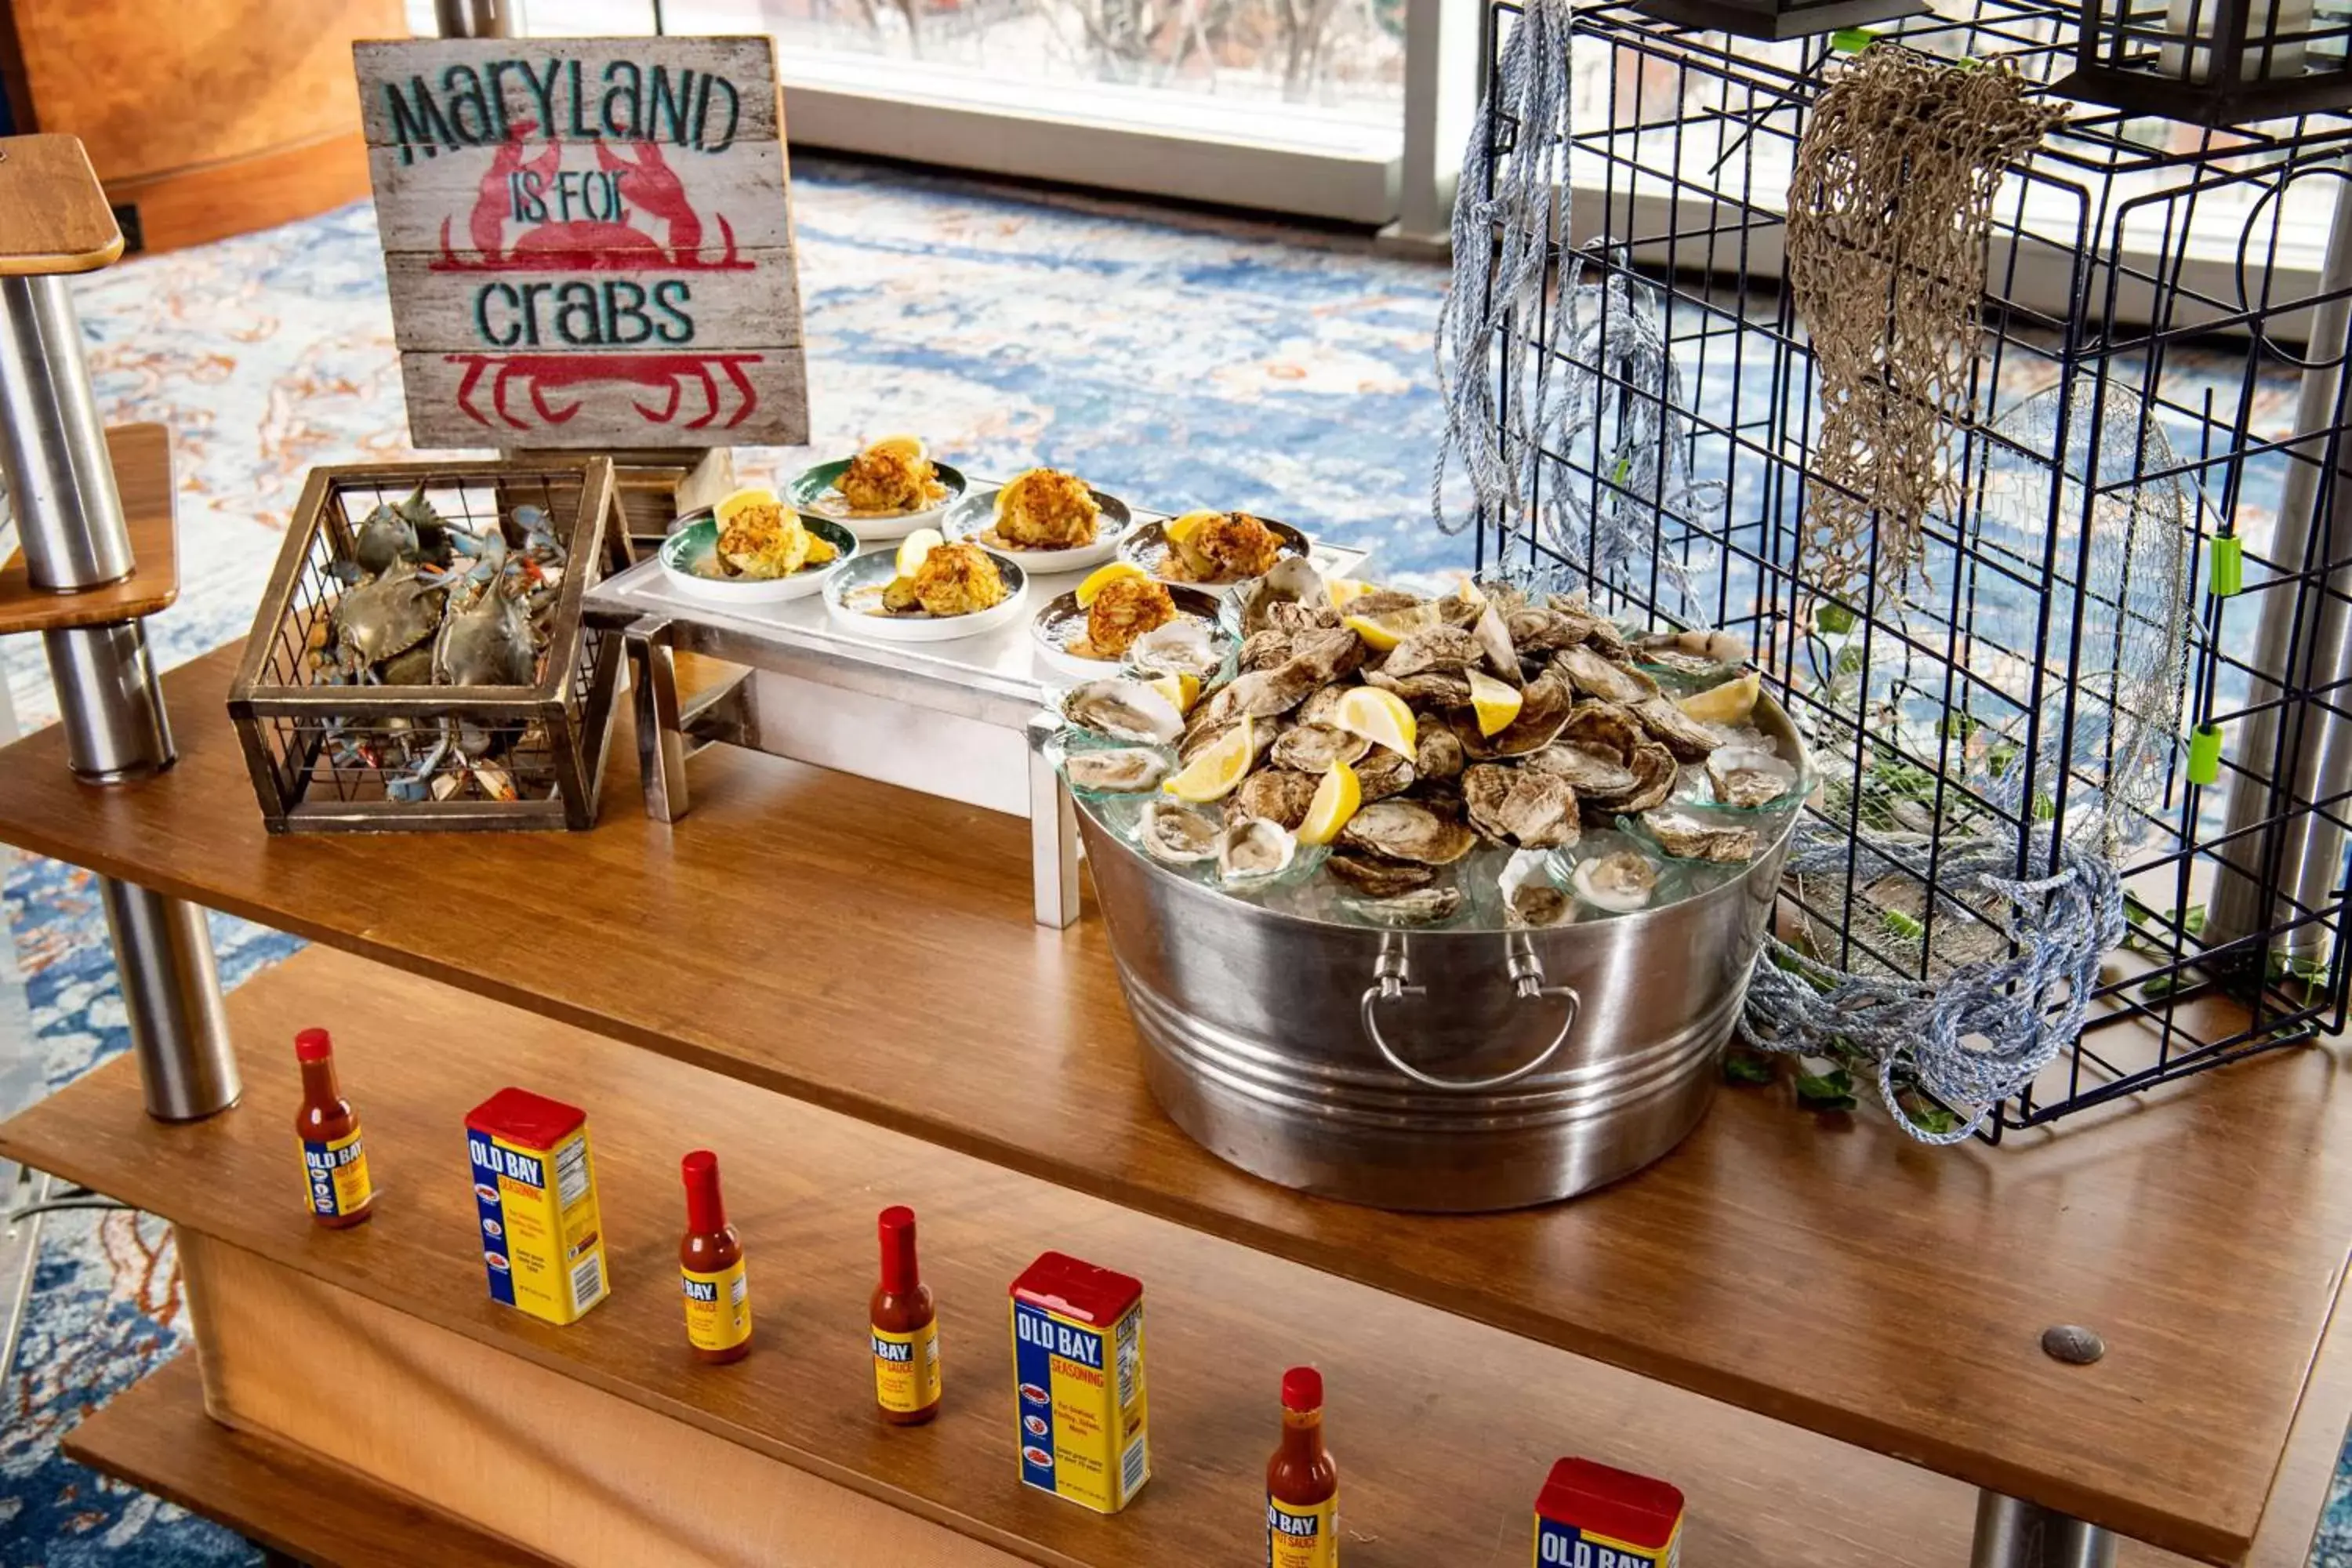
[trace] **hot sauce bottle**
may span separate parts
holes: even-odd
[[[732,1363],[749,1354],[751,1324],[743,1250],[736,1230],[727,1222],[715,1153],[700,1149],[684,1155],[680,1168],[687,1199],[688,1227],[678,1249],[688,1339],[698,1360],[712,1363]]]
[[[371,1217],[373,1192],[363,1150],[360,1121],[351,1104],[340,1093],[329,1031],[314,1027],[298,1033],[295,1045],[304,1093],[295,1125],[305,1167],[307,1205],[315,1223],[332,1229],[355,1226]]]
[[[930,1289],[921,1281],[917,1254],[916,1218],[912,1209],[899,1205],[882,1210],[877,1222],[880,1248],[880,1280],[871,1299],[870,1323],[877,1404],[885,1422],[910,1426],[930,1421],[938,1412],[942,1390],[934,1298]]]
[[[1280,1446],[1270,1460],[1266,1470],[1268,1568],[1338,1568],[1339,1550],[1336,1528],[1339,1483],[1336,1462],[1323,1442],[1323,1384],[1319,1372],[1311,1366],[1289,1369],[1282,1378],[1283,1430]]]

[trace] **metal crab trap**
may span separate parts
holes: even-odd
[[[585,623],[581,601],[606,564],[606,545],[622,526],[612,460],[584,457],[459,463],[354,466],[312,469],[231,687],[229,705],[270,831],[587,827],[593,825],[615,703],[621,647],[617,635]]]
[[[2315,112],[2231,130],[2132,118],[2051,95],[2074,60],[2074,13],[2001,0],[1851,34],[1769,44],[1672,27],[1616,2],[1580,9],[1537,0],[1489,7],[1488,89],[1455,217],[1456,289],[1440,341],[1454,449],[1475,486],[1479,567],[1551,577],[1632,619],[1740,632],[1822,773],[1783,880],[1777,936],[1749,993],[1748,1041],[1866,1073],[1903,1125],[1927,1142],[1999,1136],[2344,1024],[2346,805],[2352,772],[2344,690],[2352,671],[2352,492],[2344,365],[2352,268],[2352,120]]]

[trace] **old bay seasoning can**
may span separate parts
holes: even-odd
[[[607,1287],[604,1243],[584,1110],[512,1086],[500,1090],[467,1115],[467,1138],[480,1239],[491,1298],[560,1325],[574,1321],[604,1297]]]
[[[1139,1492],[1150,1475],[1141,1283],[1132,1278],[1053,1251],[1041,1255],[1013,1283],[1010,1291],[1021,1478],[1024,1484],[1103,1513],[1118,1512]]]
[[[1681,1491],[1669,1483],[1570,1457],[1556,1462],[1536,1504],[1536,1568],[1677,1568],[1685,1502]]]

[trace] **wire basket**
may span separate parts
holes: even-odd
[[[607,546],[623,527],[612,460],[594,457],[313,468],[258,612],[228,699],[258,799],[271,832],[585,828],[593,826],[614,711],[621,649],[618,635],[585,623],[581,601],[605,567]],[[335,611],[358,573],[358,527],[374,510],[420,493],[440,518],[475,536],[522,537],[526,508],[562,545],[562,574],[535,616],[535,684],[358,683],[332,659]]]
[[[2347,180],[2352,121],[2313,114],[2222,131],[2072,108],[2067,122],[2001,174],[1992,206],[1985,291],[1962,411],[1940,431],[1954,499],[1927,516],[1918,580],[1899,600],[1824,587],[1808,563],[1804,525],[1823,488],[1822,366],[1781,278],[1796,149],[1831,72],[1832,38],[1763,43],[1675,29],[1612,2],[1575,13],[1568,244],[1553,246],[1543,286],[1502,317],[1496,400],[1506,410],[1589,395],[1549,445],[1510,420],[1490,432],[1518,491],[1479,513],[1480,568],[1557,574],[1633,619],[1742,631],[1827,780],[1808,805],[1816,848],[1783,883],[1782,934],[1828,966],[1925,992],[2020,948],[1983,878],[2048,879],[2094,816],[2122,889],[2126,926],[2053,1060],[1985,1123],[1992,1137],[2344,1025],[2346,1014],[2344,822],[2352,780],[2301,767],[2344,705],[2345,672],[2317,649],[2352,602],[2330,579],[2352,544],[2327,544],[2338,467],[2352,467],[2341,374],[2348,276],[2326,274],[2303,197]],[[2061,7],[1983,0],[1878,31],[1946,60],[2001,58],[2041,88],[2074,64],[2077,16]],[[2118,651],[2161,635],[2178,673],[2156,704],[2122,696]],[[1490,127],[1490,174],[1537,137],[1502,115]],[[1496,3],[1488,18],[1489,98],[1519,6]],[[2007,847],[1997,868],[1949,851],[1970,823]],[[2334,398],[2291,395],[2307,366],[2339,383]],[[2125,736],[2148,763],[2123,788]],[[2178,585],[2167,600],[2137,563],[2150,559]]]

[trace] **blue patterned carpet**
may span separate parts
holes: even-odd
[[[1439,538],[1425,521],[1427,476],[1440,422],[1428,350],[1444,274],[1347,241],[804,159],[794,170],[816,447],[829,456],[886,430],[920,430],[949,458],[986,473],[1040,459],[1076,469],[1144,505],[1176,510],[1197,502],[1259,509],[1348,542],[1379,547],[1386,570],[1467,564],[1467,542]],[[244,632],[307,467],[409,454],[373,216],[364,206],[298,226],[99,273],[79,291],[95,374],[110,421],[160,420],[173,428],[180,493],[184,597],[152,629],[160,658],[174,664]],[[177,1347],[184,1331],[175,1263],[162,1226],[121,1215],[52,1222],[0,1437],[0,1568],[252,1563],[259,1555],[237,1537],[59,1458],[59,1434]],[[6,861],[5,898],[47,1082],[59,1086],[128,1046],[101,921],[87,877],[49,861]],[[215,923],[226,978],[233,984],[294,949],[293,940],[226,920]],[[27,724],[53,711],[37,644],[0,641],[0,668]],[[2319,1568],[2352,1568],[2352,1498],[2340,1479]],[[760,450],[738,455],[750,473],[789,474],[808,454]]]

